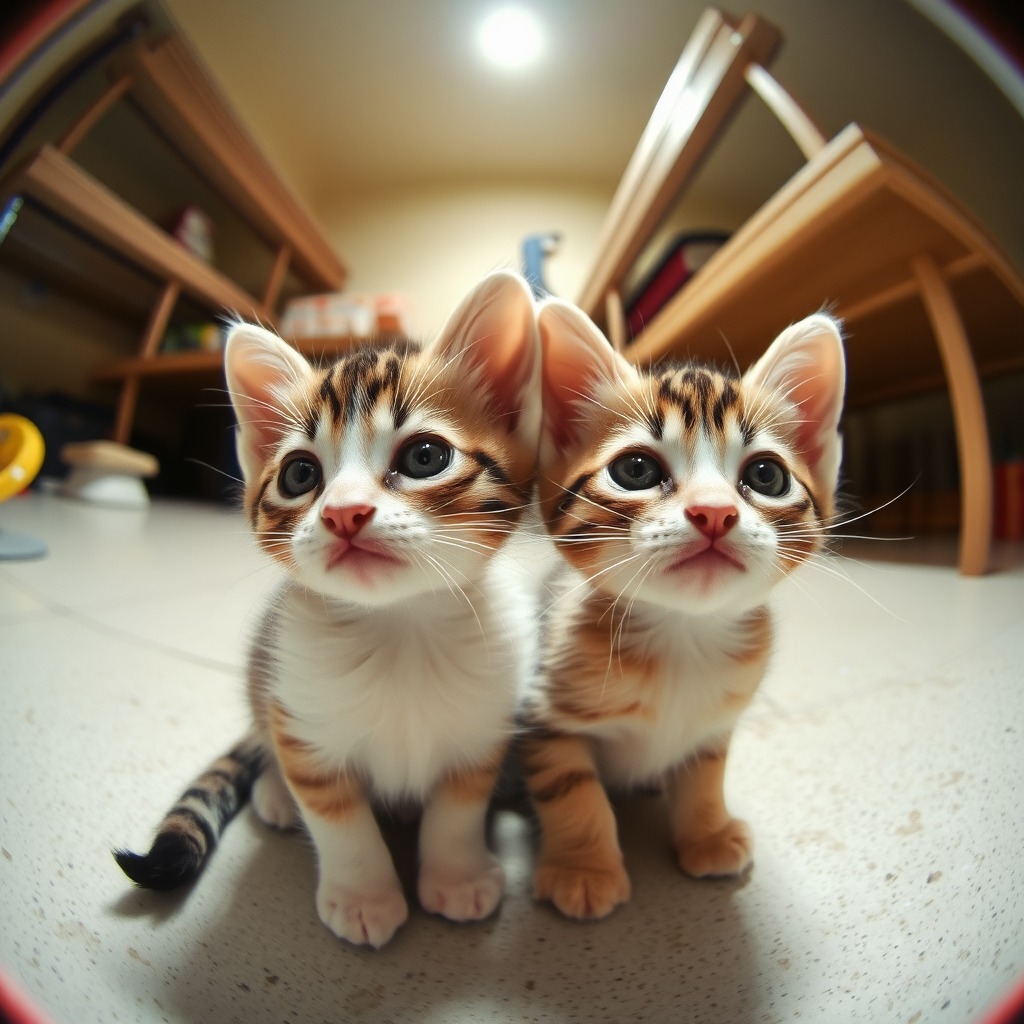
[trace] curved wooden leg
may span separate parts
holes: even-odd
[[[979,380],[964,327],[944,277],[931,257],[923,254],[910,262],[917,280],[924,305],[937,341],[951,398],[957,439],[961,486],[961,521],[959,566],[961,574],[968,576],[983,575],[987,568],[991,540],[993,475],[987,425]]]

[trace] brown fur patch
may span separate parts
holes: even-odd
[[[275,706],[271,715],[273,740],[280,769],[296,799],[305,808],[327,820],[337,822],[349,817],[365,800],[363,786],[355,774],[345,771],[327,771],[317,762],[315,751],[305,742],[291,735],[288,729],[289,717],[283,709]]]
[[[488,800],[492,794],[507,748],[503,745],[492,759],[485,764],[458,771],[450,772],[441,784],[445,791],[451,795],[456,801],[464,803],[478,803]]]

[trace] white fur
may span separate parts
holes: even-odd
[[[604,719],[590,726],[575,719],[562,721],[556,710],[546,713],[549,724],[594,736],[597,760],[603,779],[612,786],[627,787],[661,778],[667,770],[676,766],[697,750],[708,748],[731,734],[742,708],[728,709],[723,700],[727,695],[752,693],[763,671],[763,664],[741,665],[729,656],[742,648],[745,635],[736,616],[727,613],[697,616],[638,600],[630,610],[630,640],[642,636],[644,651],[665,667],[641,689],[642,708],[623,717]]]
[[[443,591],[381,608],[358,607],[299,588],[289,588],[279,597],[280,623],[271,696],[293,717],[292,734],[316,747],[325,770],[351,768],[371,780],[374,794],[383,800],[424,799],[447,771],[484,762],[504,739],[521,689],[532,621],[529,597],[495,581],[493,569],[466,597]]]

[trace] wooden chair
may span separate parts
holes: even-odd
[[[994,240],[949,193],[889,145],[852,123],[829,142],[811,119],[763,68],[779,42],[778,32],[754,14],[739,22],[711,9],[703,15],[659,101],[615,195],[598,245],[598,254],[578,302],[606,330],[611,341],[633,363],[646,363],[670,355],[720,359],[725,337],[740,362],[752,363],[780,329],[827,304],[854,329],[847,345],[849,408],[947,385],[952,401],[961,477],[960,572],[967,576],[985,573],[989,557],[992,511],[992,465],[978,373],[1024,368],[1024,282]],[[786,127],[807,159],[806,165],[743,226],[629,344],[619,285],[748,87],[758,94]],[[990,331],[973,353],[953,290],[974,315],[991,319],[994,308],[1011,329]],[[923,305],[930,331],[915,322],[914,311]]]

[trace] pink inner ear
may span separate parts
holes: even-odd
[[[815,473],[823,459],[833,451],[841,415],[845,381],[845,362],[841,339],[836,323],[827,316],[816,314],[787,329],[775,341],[762,359],[750,372],[755,381],[784,396],[797,407],[796,446]]]
[[[582,400],[581,393],[586,393],[588,380],[580,365],[564,357],[564,352],[551,353],[546,348],[543,377],[543,397],[546,432],[559,450],[564,450],[579,440],[575,420],[579,414],[579,404]]]
[[[467,350],[468,357],[482,372],[498,414],[507,419],[506,424],[509,431],[515,430],[525,403],[527,386],[532,378],[536,356],[531,308],[524,305],[517,308],[503,310],[500,322],[494,323],[495,317],[482,318],[479,340]],[[493,324],[493,330],[486,329]]]
[[[503,270],[488,276],[470,293],[445,324],[434,344],[437,356],[447,361],[463,359],[463,375],[470,366],[477,370],[479,384],[490,397],[495,411],[510,432],[516,429],[528,404],[534,399],[530,387],[534,377],[538,355],[533,303],[527,285],[518,275]]]
[[[543,355],[543,397],[545,413],[545,431],[558,450],[564,450],[578,442],[578,420],[581,411],[600,383],[614,378],[616,356],[612,347],[583,313],[563,303],[550,303],[542,309],[538,322],[541,335]]]
[[[294,414],[282,406],[276,390],[308,378],[311,372],[307,361],[278,338],[263,330],[249,325],[241,325],[231,331],[225,351],[225,367],[232,400],[239,424],[239,454],[244,474],[247,478],[257,472]]]

